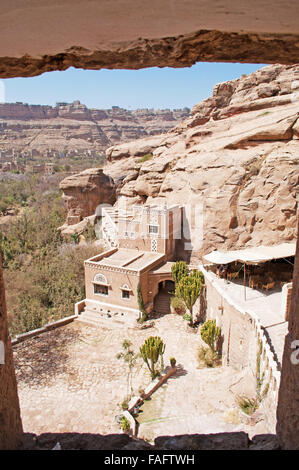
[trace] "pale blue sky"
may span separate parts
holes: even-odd
[[[78,99],[89,107],[107,109],[114,105],[128,109],[145,108],[154,108],[154,109],[191,107],[196,103],[211,95],[213,86],[217,83],[238,78],[243,74],[248,74],[265,66],[260,64],[198,63],[191,67],[179,69],[165,68],[152,68],[137,70],[102,70],[96,71],[71,68],[62,72],[49,72],[37,77],[5,79],[0,81],[0,87],[4,84],[6,102],[13,102],[20,101],[31,104],[44,104],[53,105],[60,101],[71,102]]]

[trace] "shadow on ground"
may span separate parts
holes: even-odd
[[[68,349],[69,345],[79,339],[80,332],[66,328],[58,328],[34,337],[14,346],[14,360],[17,379],[19,383],[22,382],[32,386],[39,386],[47,384],[61,374],[67,372],[67,362],[69,358]]]

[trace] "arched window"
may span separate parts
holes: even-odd
[[[96,275],[95,275],[93,283],[94,283],[94,294],[104,295],[107,296],[108,294],[108,285],[107,278],[102,274],[98,274]]]
[[[121,293],[122,299],[128,299],[130,298],[130,294],[131,288],[127,285],[129,284],[124,284],[121,288]]]
[[[107,278],[102,274],[96,274],[94,278],[94,282],[97,283],[101,284],[108,285]]]

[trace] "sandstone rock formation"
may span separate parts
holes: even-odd
[[[49,150],[59,152],[71,152],[82,151],[103,152],[108,147],[114,144],[157,134],[168,131],[184,118],[190,114],[189,108],[170,110],[139,109],[132,111],[126,110],[115,106],[111,109],[90,109],[78,101],[71,103],[57,103],[56,107],[18,103],[0,103],[0,131],[1,139],[0,152],[14,149],[16,154],[21,151],[45,153]]]
[[[60,187],[63,191],[63,197],[68,211],[67,218],[67,225],[78,224],[85,218],[93,214],[94,214],[96,208],[99,204],[106,203],[113,204],[115,201],[115,186],[112,178],[103,173],[103,169],[95,168],[86,170],[77,175],[71,175],[60,182]]]
[[[233,1],[183,0],[170,2],[134,0],[97,1],[93,0],[73,0],[70,12],[69,0],[61,0],[53,5],[45,0],[27,2],[2,0],[1,4],[3,13],[0,18],[1,41],[0,46],[0,77],[5,78],[16,76],[31,76],[54,70],[65,70],[71,66],[79,68],[95,69],[106,68],[137,69],[156,66],[185,67],[200,61],[225,61],[249,63],[276,63],[293,64],[299,62],[298,0],[271,0]]]
[[[216,85],[212,97],[194,106],[192,115],[165,134],[111,147],[106,152],[108,163],[104,169],[105,173],[113,178],[118,198],[130,205],[137,203],[164,203],[186,205],[187,232],[191,232],[190,254],[195,258],[214,249],[236,249],[263,244],[272,244],[294,240],[296,233],[296,213],[298,201],[298,186],[299,172],[298,167],[299,141],[298,137],[299,109],[299,66],[272,65],[236,80]],[[185,256],[186,245],[182,245],[178,255]],[[152,153],[152,157],[143,162],[142,155]]]

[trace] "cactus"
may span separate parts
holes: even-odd
[[[182,277],[180,281],[176,284],[175,295],[183,300],[190,313],[190,324],[193,325],[193,314],[192,316],[193,307],[202,290],[203,280],[203,276],[201,272],[193,270],[189,276]]]
[[[203,325],[201,328],[201,336],[204,342],[209,345],[209,346],[214,353],[215,350],[215,344],[220,337],[221,333],[221,328],[217,326],[216,325],[216,320],[207,320]]]
[[[185,261],[178,261],[174,263],[171,268],[173,278],[176,285],[181,279],[181,278],[188,275],[188,269],[187,265]]]
[[[160,337],[155,337],[151,336],[145,340],[144,344],[140,348],[140,352],[143,359],[150,371],[153,380],[157,376],[157,372],[154,368],[160,357],[161,363],[161,370],[163,370],[163,355],[165,351],[165,345]]]

